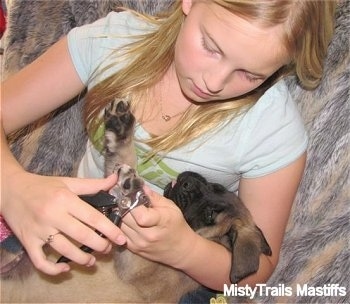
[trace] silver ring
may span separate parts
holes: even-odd
[[[57,232],[57,233],[49,235],[44,242],[45,242],[45,245],[48,244],[52,243],[54,241],[54,237],[61,232]]]

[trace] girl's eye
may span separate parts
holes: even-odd
[[[243,73],[243,77],[250,82],[254,82],[252,83],[263,80],[262,78],[254,76],[244,71],[240,71]]]
[[[202,46],[207,52],[211,54],[215,54],[217,52],[211,48],[207,43],[204,37],[203,36],[201,40]]]

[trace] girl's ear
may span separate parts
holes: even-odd
[[[187,16],[190,11],[191,7],[192,7],[193,1],[191,0],[183,0],[182,3],[182,7],[183,13]]]

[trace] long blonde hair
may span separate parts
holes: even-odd
[[[267,27],[283,23],[284,29],[284,39],[285,47],[291,59],[290,64],[283,67],[257,89],[239,98],[232,99],[233,102],[225,102],[207,103],[195,108],[190,107],[183,115],[175,128],[169,133],[159,136],[155,136],[146,142],[152,149],[152,154],[161,151],[167,152],[184,145],[200,135],[214,128],[227,119],[234,116],[239,110],[255,103],[262,94],[276,81],[282,77],[291,74],[296,74],[301,84],[308,89],[316,88],[321,78],[323,70],[323,63],[334,28],[334,13],[336,6],[336,1],[300,0],[244,0],[209,0],[244,18]],[[147,98],[148,89],[160,80],[173,61],[175,44],[184,17],[181,5],[182,0],[176,0],[171,9],[162,15],[154,16],[138,15],[156,26],[157,30],[141,36],[123,49],[123,56],[118,52],[119,60],[126,60],[130,63],[111,76],[96,85],[88,92],[85,110],[85,120],[90,135],[94,134],[99,123],[98,118],[104,107],[117,97],[129,97],[133,108],[140,106]]]

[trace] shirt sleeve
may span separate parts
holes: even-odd
[[[253,178],[262,176],[276,171],[286,166],[296,160],[306,150],[308,140],[304,125],[295,103],[289,93],[284,81],[280,81],[263,95],[251,110],[245,122],[244,128],[246,128],[245,137],[243,140],[243,146],[240,165],[240,172],[243,178]]]
[[[69,32],[67,37],[68,41],[68,48],[75,68],[80,78],[85,85],[91,85],[100,81],[119,69],[126,63],[114,61],[112,55],[118,49],[131,42],[133,38],[140,34],[144,34],[146,30],[150,30],[150,26],[130,12],[111,12],[105,17],[98,20],[93,23],[74,28]],[[90,83],[95,72],[111,66],[109,70],[100,75],[102,78],[95,79]]]
[[[101,62],[101,56],[103,56],[102,48],[105,43],[107,26],[108,26],[108,16],[93,23],[72,29],[68,34],[67,38],[68,40],[68,47],[73,63],[78,74],[83,83],[86,85],[92,74],[92,71],[97,68],[99,62]]]

